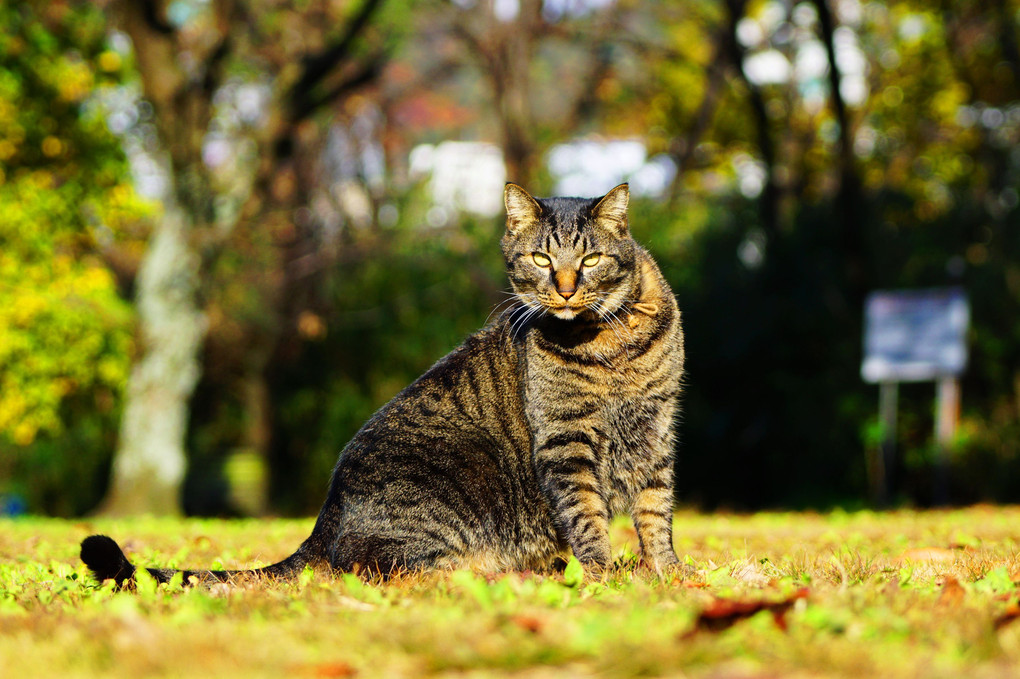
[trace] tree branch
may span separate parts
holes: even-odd
[[[679,194],[679,188],[683,178],[684,171],[688,168],[700,140],[709,129],[719,101],[727,71],[724,57],[728,50],[727,41],[734,38],[727,29],[723,28],[716,34],[712,56],[706,68],[706,78],[705,91],[694,118],[693,123],[681,145],[673,144],[670,153],[677,167],[672,184],[671,194],[675,199]]]
[[[141,14],[145,22],[152,31],[164,35],[172,35],[177,31],[161,14],[161,7],[157,7],[157,0],[139,0],[139,4],[141,9]]]
[[[360,35],[384,0],[365,0],[358,12],[348,23],[343,34],[337,41],[314,56],[309,56],[304,59],[304,70],[289,92],[288,97],[293,111],[302,111],[307,109],[309,105],[308,100],[312,92],[331,71],[349,54],[352,44]]]
[[[302,101],[298,108],[292,108],[291,123],[297,123],[307,118],[317,109],[330,103],[347,93],[369,83],[378,78],[389,59],[389,50],[379,50],[357,67],[355,71],[321,95],[313,99],[309,97]]]
[[[818,12],[820,28],[830,64],[829,79],[831,101],[839,128],[840,184],[836,200],[839,211],[840,240],[843,247],[850,296],[849,307],[854,308],[863,301],[865,290],[864,256],[862,234],[862,214],[863,200],[860,182],[854,166],[852,138],[846,104],[840,91],[841,76],[836,60],[834,41],[835,22],[827,0],[813,0]]]
[[[727,0],[727,28],[729,37],[725,42],[730,60],[739,76],[747,87],[749,102],[757,127],[758,146],[766,169],[766,182],[760,197],[762,226],[770,240],[779,236],[779,198],[775,175],[776,154],[775,146],[770,133],[765,101],[760,89],[747,78],[743,70],[744,50],[737,38],[737,26],[744,13],[747,0]]]

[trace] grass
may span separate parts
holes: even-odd
[[[675,541],[678,553],[699,570],[692,579],[663,581],[637,564],[635,535],[624,519],[613,524],[619,566],[605,578],[581,577],[573,563],[564,573],[483,576],[463,571],[404,575],[385,582],[307,572],[295,582],[191,589],[141,582],[136,592],[121,592],[93,583],[76,557],[80,539],[96,531],[118,538],[136,565],[243,567],[266,564],[290,553],[310,531],[311,520],[57,520],[33,518],[0,520],[0,663],[4,676],[308,677],[518,676],[522,677],[651,676],[732,678],[799,677],[1020,677],[1020,589],[1020,508],[976,507],[963,510],[924,512],[724,515],[676,514]]]

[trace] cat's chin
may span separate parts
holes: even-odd
[[[565,307],[554,308],[550,308],[549,311],[553,316],[562,320],[573,320],[577,318],[587,310],[587,307],[575,307],[563,306]]]

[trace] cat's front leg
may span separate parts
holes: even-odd
[[[673,497],[672,485],[662,480],[655,480],[635,495],[631,512],[639,540],[643,558],[647,565],[661,575],[666,569],[679,565],[679,560],[672,545]]]
[[[608,503],[599,488],[596,459],[598,444],[592,435],[579,431],[558,434],[536,442],[534,455],[535,467],[540,487],[551,505],[557,527],[566,538],[575,556],[585,565],[608,569],[611,563]]]

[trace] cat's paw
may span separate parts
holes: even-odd
[[[656,574],[661,581],[666,582],[672,582],[678,580],[689,580],[697,574],[697,568],[692,565],[682,562],[677,558],[675,554],[670,554],[651,559],[643,559],[642,563]]]
[[[586,578],[594,580],[604,579],[613,569],[613,564],[609,554],[579,555],[578,560],[581,564],[584,570]]]

